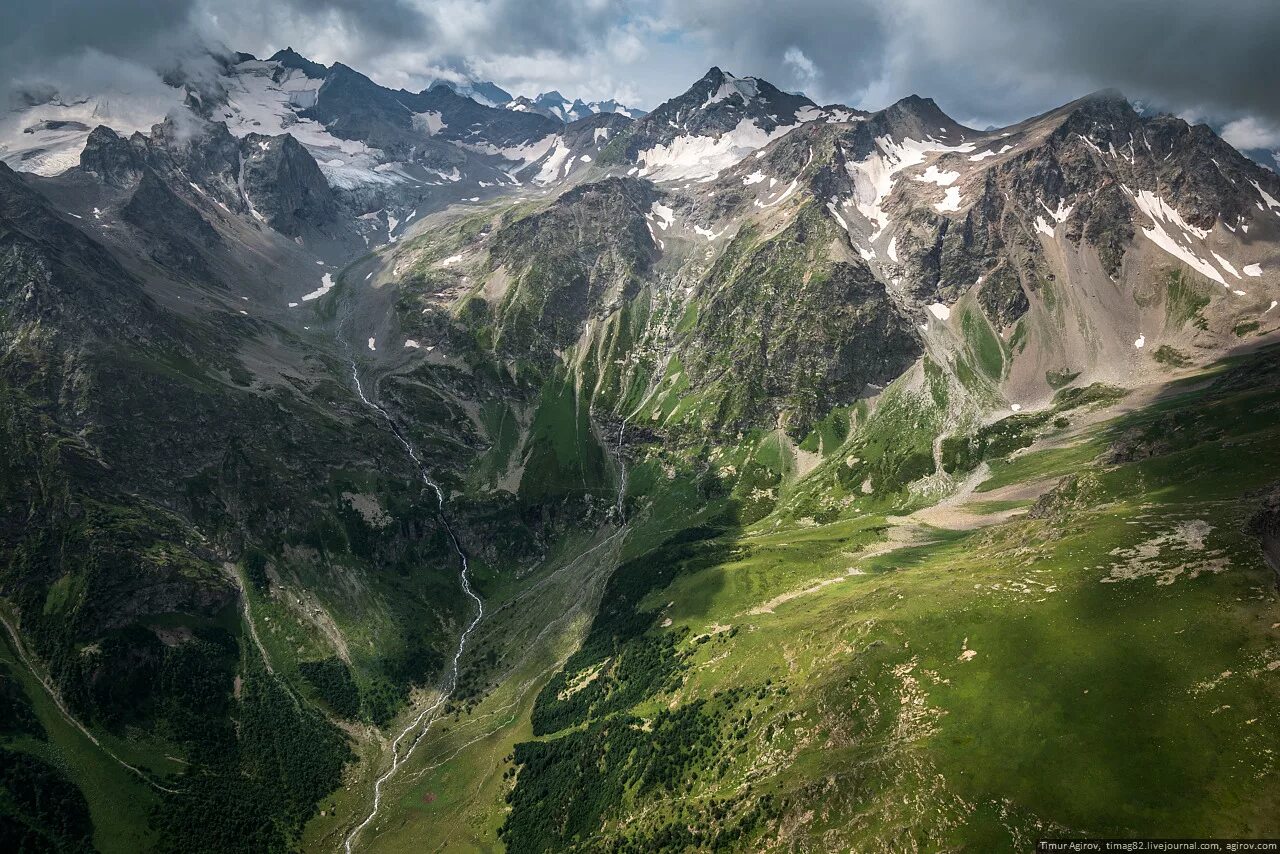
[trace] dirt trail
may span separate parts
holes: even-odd
[[[21,663],[40,683],[65,720],[85,736],[91,743],[119,765],[136,775],[146,783],[157,790],[171,794],[180,794],[178,790],[161,785],[140,769],[123,760],[107,747],[84,725],[71,713],[56,688],[36,666],[23,645],[20,634],[6,615],[0,612],[0,619],[9,635],[15,654]]]
[[[897,525],[889,529],[885,540],[856,555],[856,562],[861,563],[873,557],[913,545],[919,545],[927,540],[919,526]],[[863,574],[862,570],[856,565],[846,570],[843,574],[820,580],[804,588],[786,592],[774,597],[766,602],[746,611],[744,615],[759,615],[773,612],[776,607],[792,600],[818,591],[830,585],[842,582],[851,577]]]
[[[904,517],[890,517],[890,521],[905,525],[919,525],[948,530],[973,530],[1008,521],[1025,513],[1028,509],[1025,505],[986,512],[980,505],[1007,502],[1033,502],[1053,487],[1059,479],[1055,477],[1013,484],[983,493],[979,499],[974,497],[975,482],[965,493],[958,493],[932,506],[920,509]]]

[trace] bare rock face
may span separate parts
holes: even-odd
[[[635,293],[649,268],[656,247],[647,230],[645,216],[658,195],[650,182],[627,178],[615,178],[570,190],[544,211],[511,223],[494,234],[491,252],[493,266],[503,266],[516,281],[502,302],[489,308],[495,323],[495,340],[503,353],[530,355],[540,361],[577,339],[587,319],[615,309]]]
[[[353,241],[352,213],[341,203],[310,153],[291,134],[231,136],[224,123],[191,119],[180,124],[170,119],[153,127],[151,135],[135,134],[128,141],[103,125],[93,130],[81,155],[80,171],[115,189],[131,191],[132,196],[122,210],[123,219],[144,232],[154,251],[166,255],[162,263],[194,275],[211,275],[202,263],[200,248],[209,249],[221,240],[208,219],[216,215],[210,206],[270,228],[287,237]]]
[[[212,279],[211,271],[202,253],[202,249],[211,249],[221,241],[219,235],[197,210],[176,195],[154,170],[148,168],[143,174],[129,201],[122,210],[122,219],[148,234],[148,252],[157,262],[182,275],[195,278]]]
[[[107,184],[116,188],[128,186],[139,178],[145,165],[146,156],[145,145],[138,145],[121,137],[112,129],[104,125],[99,125],[90,132],[87,143],[80,156],[80,168],[94,175]]]
[[[562,123],[539,113],[514,111],[487,106],[459,94],[447,85],[437,84],[416,94],[401,90],[394,94],[396,99],[407,108],[418,114],[433,113],[438,115],[441,126],[435,135],[441,139],[472,143],[487,143],[500,148],[533,142],[561,130]]]
[[[809,206],[788,229],[763,241],[752,234],[740,234],[703,284],[710,296],[681,350],[692,384],[718,401],[711,420],[729,431],[782,419],[788,429],[800,434],[831,407],[858,399],[870,383],[882,384],[899,375],[921,352],[913,327],[864,264],[830,260],[828,256],[835,229],[816,206]]]
[[[308,231],[332,232],[337,229],[344,212],[312,156],[289,134],[273,137],[250,134],[241,141],[241,183],[245,196],[270,227],[289,237],[297,237]]]

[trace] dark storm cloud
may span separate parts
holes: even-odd
[[[1024,3],[1011,0],[960,0],[949,4],[942,23],[962,41],[973,42],[970,66],[978,70],[999,65],[1003,55],[1012,66],[1043,76],[1057,74],[1095,86],[1116,86],[1138,95],[1161,98],[1183,105],[1204,104],[1280,117],[1280,99],[1277,95],[1277,41],[1280,37],[1280,4],[1271,0],[1236,0],[1227,3],[1202,0],[1082,0]]]
[[[430,38],[428,19],[418,8],[405,0],[274,0],[268,3],[251,0],[44,0],[34,3],[0,3],[0,68],[12,73],[30,73],[79,53],[96,52],[130,63],[153,65],[165,63],[201,44],[214,49],[237,48],[221,37],[251,29],[288,40],[284,30],[304,22],[316,22],[351,33],[355,42],[372,46]]]
[[[784,78],[793,73],[783,58],[794,47],[810,59],[818,74],[814,90],[819,97],[869,101],[871,107],[912,92],[935,97],[957,115],[1012,120],[1096,88],[1112,87],[1180,109],[1210,109],[1280,118],[1280,97],[1276,93],[1280,31],[1280,4],[1272,0],[1029,0],[798,0],[785,4],[709,0],[668,7],[678,24],[700,32],[708,47],[726,52],[740,63],[755,57],[761,74]]]
[[[479,49],[523,53],[549,52],[570,55],[582,50],[585,46],[598,44],[627,12],[627,4],[610,0],[587,2],[580,0],[545,0],[541,3],[524,0],[491,0],[475,6],[484,10],[484,16],[477,16],[474,34]]]
[[[118,0],[108,3],[85,0],[46,0],[35,3],[0,3],[0,45],[6,54],[21,56],[26,61],[60,57],[67,53],[87,48],[120,55],[136,54],[150,51],[157,37],[185,31],[192,3],[181,0]]]
[[[912,92],[933,97],[960,121],[997,123],[1017,120],[1098,88],[1114,87],[1166,109],[1227,120],[1249,118],[1251,135],[1266,137],[1280,122],[1280,98],[1275,95],[1280,5],[1276,0],[794,0],[349,0],[51,0],[37,4],[0,3],[0,70],[11,76],[86,50],[153,68],[197,40],[260,53],[289,45],[322,62],[342,61],[392,85],[419,85],[437,73],[478,72],[520,92],[555,87],[590,97],[624,95],[649,107],[681,91],[713,63],[739,74],[761,75],[785,88],[803,89],[817,99],[877,108]]]
[[[761,0],[711,0],[694,4],[672,4],[670,12],[681,28],[699,35],[724,66],[736,74],[761,76],[787,88],[804,88],[817,98],[848,98],[863,89],[881,73],[886,36],[885,23],[876,4],[844,0],[800,0],[794,3],[774,3]],[[797,62],[797,51],[804,59]]]

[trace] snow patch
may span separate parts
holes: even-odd
[[[659,228],[665,231],[674,223],[674,213],[673,209],[656,201],[652,205],[650,211],[650,216],[656,219]]]
[[[937,319],[941,321],[945,321],[949,319],[951,311],[949,307],[940,303],[934,303],[927,306],[928,311]]]
[[[828,210],[846,231],[848,231],[849,227],[847,223],[833,204],[829,202],[826,206]]]
[[[942,171],[938,169],[936,165],[932,164],[920,175],[916,176],[914,180],[921,182],[931,182],[936,184],[941,187],[946,187],[953,183],[961,174],[955,171]]]
[[[841,123],[864,121],[866,117],[854,113],[848,110],[838,108],[835,108],[825,111],[825,119],[830,122]]]
[[[300,116],[300,112],[314,105],[323,80],[309,78],[300,69],[285,69],[276,61],[247,61],[233,66],[231,74],[221,79],[227,94],[226,104],[209,115],[212,121],[224,121],[232,134],[240,138],[250,133],[275,135],[288,132],[313,155],[330,186],[350,190],[362,185],[398,183],[408,179],[402,174],[385,175],[378,172],[383,153],[359,140],[345,140],[333,135],[320,122]]]
[[[1209,230],[1196,227],[1187,223],[1177,210],[1170,205],[1161,197],[1150,191],[1140,190],[1137,194],[1135,201],[1139,208],[1153,220],[1165,222],[1175,226],[1186,234],[1193,235],[1202,240],[1208,236]]]
[[[415,129],[423,131],[429,136],[433,136],[439,133],[442,129],[446,129],[449,126],[443,120],[441,112],[436,111],[426,111],[428,112],[414,114],[412,124]]]
[[[1260,264],[1253,264],[1247,265],[1242,268],[1245,275],[1252,277],[1260,277],[1262,274],[1262,269]]]
[[[499,148],[490,143],[478,145],[464,145],[464,147],[477,152],[501,157],[506,160],[513,161],[513,165],[505,168],[509,172],[516,172],[537,161],[544,157],[559,140],[559,136],[555,134],[549,134],[541,139],[519,145]]]
[[[757,82],[753,77],[739,78],[725,73],[724,81],[716,91],[702,104],[700,109],[705,109],[711,105],[735,96],[740,97],[745,105],[758,96],[758,89]]]
[[[1250,182],[1266,204],[1267,208],[1280,208],[1280,201],[1273,197],[1261,187],[1259,183],[1251,180]]]
[[[148,87],[145,92],[115,91],[95,91],[95,97],[81,98],[78,93],[64,92],[46,103],[23,109],[10,109],[8,104],[0,110],[0,159],[17,171],[52,177],[78,165],[91,128],[104,123],[126,138],[134,132],[149,133],[152,126],[162,121],[171,110],[181,110],[185,91],[162,86]]]
[[[1060,224],[1066,221],[1074,209],[1074,205],[1067,205],[1064,199],[1059,199],[1056,209],[1051,209],[1041,200],[1040,205],[1052,218],[1054,222]]]
[[[545,185],[556,181],[563,166],[566,173],[572,164],[571,157],[572,153],[570,147],[560,138],[556,136],[554,146],[550,153],[545,159],[539,172],[533,179],[534,183]]]
[[[322,283],[319,289],[305,295],[301,299],[305,302],[315,300],[327,294],[334,286],[334,281],[330,273],[325,273],[322,277]]]
[[[846,160],[846,168],[854,184],[854,197],[857,210],[875,227],[871,239],[876,240],[888,226],[889,218],[881,206],[891,191],[896,174],[904,169],[923,163],[927,154],[935,152],[973,152],[975,143],[951,146],[929,138],[923,141],[904,139],[900,144],[886,134],[875,139],[877,149],[861,161]]]
[[[1192,237],[1203,240],[1209,231],[1189,225],[1176,210],[1157,195],[1147,190],[1141,190],[1133,198],[1138,208],[1152,220],[1152,227],[1142,229],[1144,235],[1167,253],[1182,261],[1206,277],[1225,285],[1224,277],[1211,263],[1197,254],[1192,247]],[[1173,234],[1165,227],[1172,226]]]
[[[798,179],[794,179],[784,192],[777,198],[770,202],[762,202],[757,199],[754,203],[755,207],[760,208],[767,208],[775,206],[789,197],[796,189],[798,185]]]
[[[742,118],[734,128],[718,137],[686,135],[677,137],[668,144],[659,144],[637,154],[637,161],[642,165],[638,174],[653,180],[710,179],[753,152],[759,153],[768,143],[792,130],[796,125],[779,125],[772,131],[765,131],[748,118]]]
[[[959,211],[961,204],[961,194],[959,188],[955,187],[949,187],[946,192],[943,200],[933,206],[940,212],[954,212]]]
[[[1241,274],[1237,271],[1230,261],[1219,254],[1215,252],[1211,251],[1211,253],[1221,267],[1236,278],[1240,278]]]

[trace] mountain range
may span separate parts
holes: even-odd
[[[1280,508],[1280,179],[1201,125],[1136,110],[1119,92],[1101,91],[1009,126],[976,131],[915,94],[874,112],[827,104],[716,68],[648,113],[546,93],[530,100],[477,81],[395,91],[340,63],[324,67],[287,48],[264,60],[236,53],[203,77],[169,76],[165,102],[28,93],[0,124],[0,618],[0,837],[11,851],[393,851],[461,847],[510,851],[1023,850],[1043,836],[1280,836]]]

